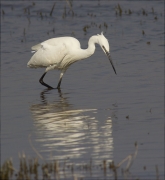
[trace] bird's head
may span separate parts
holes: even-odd
[[[106,54],[106,52],[110,53],[110,49],[108,40],[106,38],[103,34],[103,32],[100,33],[102,34],[97,34],[98,38],[98,41],[100,46],[105,54]],[[104,47],[104,48],[103,49],[103,47]],[[106,50],[106,51],[105,52],[105,50]]]
[[[107,56],[110,61],[111,64],[115,73],[116,74],[117,74],[112,61],[110,54],[110,48],[108,40],[107,40],[103,34],[103,32],[100,32],[102,33],[97,35],[98,37],[98,42],[103,51]]]

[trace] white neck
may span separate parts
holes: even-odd
[[[95,51],[95,43],[99,44],[98,37],[99,36],[94,36],[90,37],[90,38],[88,42],[88,48],[86,49],[81,49],[79,53],[79,58],[80,60],[83,59],[90,57]]]
[[[86,50],[88,54],[89,52],[89,56],[91,56],[95,51],[95,43],[99,44],[98,37],[99,36],[93,36],[89,39],[88,44],[88,48]]]

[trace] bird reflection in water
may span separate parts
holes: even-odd
[[[33,136],[33,141],[36,141],[35,145],[37,150],[41,153],[44,158],[53,160],[55,159],[62,160],[70,158],[75,162],[79,162],[88,161],[91,157],[93,161],[98,162],[104,159],[112,161],[113,149],[112,126],[111,118],[107,117],[104,123],[100,123],[97,117],[99,113],[97,109],[75,109],[73,105],[69,103],[69,94],[63,94],[60,89],[58,92],[59,95],[57,99],[52,102],[48,100],[49,96],[52,96],[52,91],[46,90],[40,93],[41,102],[37,104],[33,104],[30,109],[31,111],[36,129]]]

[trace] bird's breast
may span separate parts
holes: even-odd
[[[59,69],[62,69],[67,68],[72,64],[77,61],[74,55],[70,53],[71,54],[67,54],[60,63],[59,65]]]

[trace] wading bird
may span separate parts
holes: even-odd
[[[43,81],[43,79],[48,71],[51,70],[56,69],[61,70],[60,78],[56,89],[60,89],[62,78],[64,74],[70,65],[80,60],[85,59],[89,57],[94,53],[95,49],[95,43],[99,44],[102,49],[109,59],[115,73],[116,75],[116,71],[110,56],[109,45],[108,41],[103,34],[103,31],[102,33],[91,37],[90,38],[88,42],[88,48],[86,49],[81,49],[80,42],[76,39],[72,37],[63,37],[53,38],[45,41],[32,47],[32,52],[34,52],[34,54],[28,63],[27,66],[31,68],[46,68],[45,72],[44,73],[39,80],[40,83],[50,89],[54,89],[54,88],[50,86]]]

